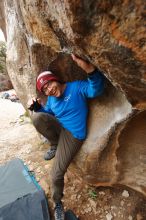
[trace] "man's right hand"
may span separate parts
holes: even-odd
[[[34,98],[33,98],[29,100],[27,104],[29,110],[31,111],[35,111],[35,112],[39,110],[41,108],[41,104],[40,99]]]

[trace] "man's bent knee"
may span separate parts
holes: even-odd
[[[31,116],[33,124],[36,128],[39,126],[43,118],[43,113],[39,112],[33,112],[32,116]]]

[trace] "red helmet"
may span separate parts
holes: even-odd
[[[47,71],[40,73],[37,78],[36,83],[37,88],[41,93],[42,91],[42,89],[45,84],[49,81],[59,81],[59,78],[56,76],[50,71]]]

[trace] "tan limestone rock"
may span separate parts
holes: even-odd
[[[97,66],[104,73],[107,78],[107,86],[103,96],[90,102],[90,112],[88,124],[88,136],[81,150],[70,167],[71,172],[73,172],[88,183],[99,186],[104,185],[123,184],[131,187],[141,192],[146,195],[145,148],[145,132],[146,88],[146,50],[145,41],[146,37],[145,26],[145,4],[142,0],[138,1],[132,1],[128,0],[122,1],[82,1],[36,0],[32,1],[28,0],[5,0],[5,7],[1,3],[0,7],[5,11],[5,17],[7,33],[7,64],[9,74],[15,89],[20,99],[25,107],[27,102],[30,97],[36,95],[35,80],[39,72],[50,68],[65,81],[85,78],[86,74],[76,67],[68,54],[73,52]]]

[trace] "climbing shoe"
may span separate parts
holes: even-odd
[[[57,148],[57,146],[52,146],[44,155],[44,159],[46,160],[50,160],[55,157],[56,152]]]
[[[55,215],[55,220],[64,220],[65,219],[64,215],[65,217],[63,205],[61,201],[57,203],[56,202],[54,217]]]

